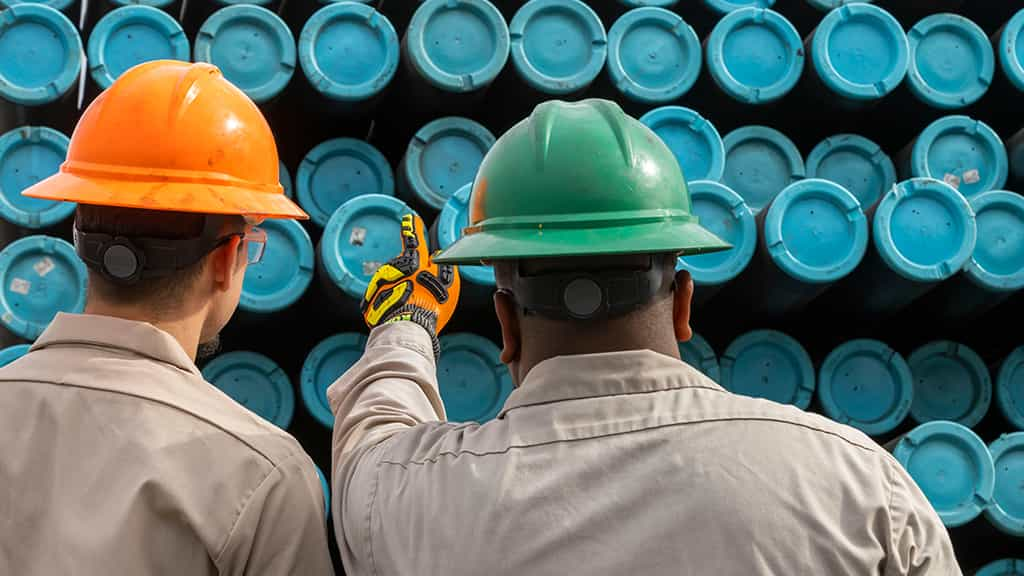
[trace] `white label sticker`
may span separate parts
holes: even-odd
[[[382,266],[382,262],[370,261],[364,261],[362,265],[363,276],[372,276]]]
[[[961,178],[954,174],[946,173],[943,177],[943,181],[951,186],[958,190],[961,182]]]
[[[14,278],[11,282],[10,287],[10,291],[16,293],[23,295],[28,295],[31,289],[31,284],[29,281],[19,278]]]
[[[354,227],[351,232],[350,236],[349,241],[351,245],[360,246],[364,244],[367,232],[367,228],[358,227]]]
[[[963,182],[967,184],[974,184],[980,181],[980,174],[978,169],[973,169],[963,172]]]
[[[37,262],[32,266],[36,272],[40,277],[44,277],[54,269],[55,265],[53,261],[50,257],[45,257]]]

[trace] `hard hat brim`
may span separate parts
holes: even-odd
[[[84,177],[62,171],[21,192],[23,196],[48,200],[73,202],[81,204],[164,211],[306,220],[308,216],[298,205],[281,193],[260,192],[248,188],[226,184],[148,180],[142,181],[123,179]]]
[[[433,259],[440,264],[475,265],[485,261],[498,260],[628,254],[676,253],[683,256],[710,253],[730,249],[732,246],[695,222],[664,221],[618,226],[600,227],[583,229],[579,228],[538,227],[483,230],[467,234]]]

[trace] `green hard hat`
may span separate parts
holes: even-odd
[[[725,250],[732,247],[701,226],[692,212],[688,189],[675,156],[653,131],[622,112],[615,102],[594,99],[573,103],[551,101],[538,105],[532,114],[499,138],[483,160],[475,179],[470,204],[469,226],[465,228],[463,237],[434,259],[440,263],[475,264],[488,260],[604,255],[611,254],[674,253],[689,255]]]

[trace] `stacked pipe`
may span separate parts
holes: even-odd
[[[1024,11],[1013,2],[784,0],[617,1],[541,0],[430,0],[403,2],[164,0],[137,4],[120,0],[0,2],[0,366],[22,355],[57,312],[83,310],[87,274],[70,243],[73,205],[22,198],[19,192],[59,169],[77,115],[130,66],[159,57],[212,62],[262,108],[279,142],[281,182],[311,216],[310,222],[269,222],[265,260],[247,272],[238,313],[223,335],[224,353],[202,366],[209,380],[300,439],[322,468],[328,465],[331,416],[325,388],[358,360],[367,338],[357,307],[371,273],[399,251],[399,217],[413,210],[426,220],[435,249],[452,245],[467,224],[475,172],[494,140],[544,99],[613,98],[671,148],[690,186],[694,214],[735,249],[678,261],[695,280],[694,327],[703,335],[679,346],[684,361],[730,390],[792,404],[859,428],[895,451],[950,526],[965,566],[988,574],[1023,573],[1024,562],[1008,560],[1024,532],[1019,487],[1024,404],[1024,349],[1012,337],[1024,305],[1024,123],[1016,109],[1024,93]],[[495,279],[490,267],[463,267],[463,300],[443,343],[437,374],[449,419],[484,422],[498,415],[513,383],[498,358],[499,329],[490,305]],[[938,460],[959,474],[956,486],[934,475]]]

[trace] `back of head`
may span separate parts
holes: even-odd
[[[550,356],[573,350],[598,352],[617,345],[628,348],[644,347],[648,339],[664,340],[665,326],[672,327],[676,306],[671,295],[678,281],[674,273],[676,257],[726,249],[730,246],[700,226],[692,214],[688,190],[675,156],[653,132],[608,100],[588,100],[576,103],[546,102],[500,138],[485,157],[475,180],[470,205],[470,222],[462,238],[435,260],[442,263],[494,265],[499,289],[499,315],[508,338],[509,314],[501,311],[502,298],[513,308],[524,339],[543,339]]]
[[[273,135],[259,108],[212,65],[163,60],[143,63],[125,72],[84,111],[70,141],[67,158],[58,173],[22,192],[29,197],[78,203],[75,233],[76,251],[90,269],[90,307],[101,301],[109,311],[121,307],[153,312],[154,319],[173,313],[192,293],[191,286],[205,273],[208,257],[224,246],[243,248],[253,225],[266,218],[305,218],[306,214],[285,195],[278,179],[278,157]],[[236,299],[216,308],[233,311],[245,265],[240,265],[217,281],[232,287],[221,291]],[[231,256],[229,261],[244,263],[246,258]]]

